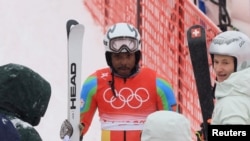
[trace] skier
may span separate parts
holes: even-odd
[[[107,63],[109,67],[98,70],[88,77],[84,83],[82,88],[81,97],[82,104],[81,109],[81,138],[87,132],[91,124],[95,112],[98,108],[101,125],[102,134],[101,141],[127,141],[131,140],[136,141],[140,141],[141,131],[147,116],[151,113],[160,110],[167,110],[176,111],[176,100],[171,85],[162,77],[153,70],[152,69],[140,66],[140,60],[142,55],[141,50],[141,39],[140,34],[134,26],[128,23],[117,23],[110,27],[107,31],[104,37],[105,54]],[[61,126],[60,136],[63,139],[70,137],[72,133],[71,127],[68,121],[66,119]]]
[[[192,135],[190,121],[183,115],[179,113],[171,111],[157,111],[153,113],[152,113],[148,116],[144,125],[143,130],[141,136],[141,141],[167,141],[165,140],[174,141],[192,141]]]
[[[249,37],[241,32],[237,31],[226,31],[217,35],[212,41],[210,47],[210,52],[212,59],[213,63],[213,67],[216,75],[215,96],[215,106],[210,124],[250,124],[250,86],[249,88],[250,80],[250,41]]]
[[[0,115],[3,115],[6,119],[11,121],[12,125],[16,128],[21,141],[42,141],[41,137],[34,127],[38,125],[40,121],[41,117],[43,117],[46,111],[49,101],[51,94],[51,88],[49,83],[37,73],[25,66],[17,64],[10,63],[5,65],[0,66]],[[13,131],[13,136],[17,135]],[[3,139],[1,134],[1,140]]]

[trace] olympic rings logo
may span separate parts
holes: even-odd
[[[111,88],[109,88],[104,91],[103,98],[105,102],[109,103],[111,104],[109,105],[115,109],[120,109],[125,107],[126,106],[127,106],[133,109],[137,109],[141,107],[143,103],[147,102],[149,100],[150,96],[148,90],[144,88],[137,88],[134,93],[130,88],[122,88],[118,93],[115,89],[116,96],[113,95],[111,91]]]

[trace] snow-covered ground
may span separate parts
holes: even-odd
[[[67,50],[66,21],[69,19],[75,19],[84,24],[86,28],[84,37],[83,62],[83,72],[82,76],[83,80],[96,69],[102,67],[106,66],[104,54],[104,48],[102,44],[102,33],[101,28],[97,26],[84,6],[82,0],[0,0],[0,66],[9,63],[18,63],[29,67],[37,72],[47,80],[49,81],[52,87],[52,93],[49,105],[46,113],[39,124],[36,128],[40,134],[44,141],[60,141],[59,134],[60,127],[63,120],[67,117],[67,113],[66,109],[67,105]],[[95,116],[92,126],[84,138],[84,141],[100,141],[100,127],[97,116]]]

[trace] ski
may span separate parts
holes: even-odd
[[[71,141],[79,141],[80,139],[80,132],[79,128],[80,120],[80,99],[81,83],[81,79],[82,51],[82,45],[84,33],[84,29],[85,29],[83,25],[74,20],[68,20],[66,26],[67,34],[68,46],[67,44],[68,50],[68,105],[67,110],[68,108],[68,113],[67,117],[73,128],[73,133],[71,137],[70,138]]]
[[[189,51],[192,65],[198,94],[200,106],[202,114],[203,120],[203,126],[205,138],[207,139],[208,124],[207,120],[211,118],[214,106],[213,100],[212,89],[210,74],[209,68],[207,51],[206,40],[206,33],[204,28],[200,25],[194,25],[189,28],[187,32],[187,38]]]

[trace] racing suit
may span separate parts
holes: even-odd
[[[133,75],[128,78],[123,78],[116,75],[112,73],[110,68],[106,68],[98,70],[87,78],[83,85],[81,95],[81,122],[84,126],[82,132],[83,136],[86,133],[90,126],[95,112],[97,108],[98,108],[102,131],[102,141],[140,141],[141,131],[145,121],[146,117],[151,113],[155,111],[162,110],[173,110],[173,108],[176,104],[176,100],[171,86],[166,80],[159,76],[157,74],[155,71],[148,68],[141,68],[137,73]],[[114,83],[113,88],[110,86]]]

